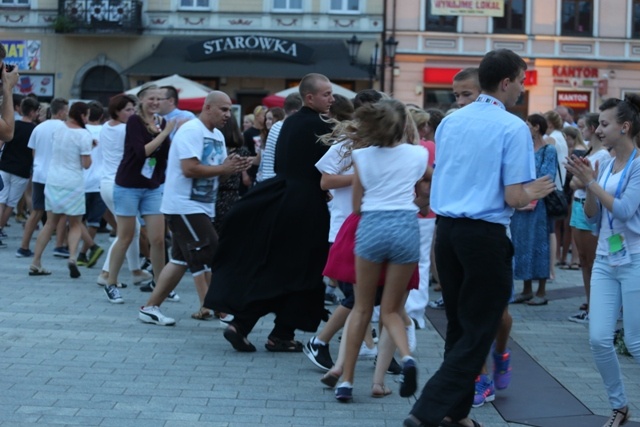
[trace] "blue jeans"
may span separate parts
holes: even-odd
[[[594,264],[592,272],[589,314],[589,328],[590,344],[595,363],[602,377],[609,399],[610,404],[613,409],[620,409],[627,405],[627,398],[625,392],[618,358],[614,347],[613,338],[621,306],[625,307],[623,318],[626,346],[636,361],[640,361],[640,301],[640,254],[632,254],[631,263],[618,267],[613,267],[608,264],[607,257],[597,255]]]

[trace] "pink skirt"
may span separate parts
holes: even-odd
[[[356,284],[355,261],[355,256],[354,252],[355,246],[355,237],[360,217],[352,213],[346,219],[340,229],[333,244],[330,249],[326,265],[322,275],[340,281],[353,284]],[[407,290],[418,289],[419,285],[419,274],[417,266],[407,286]],[[380,276],[379,286],[384,285],[386,265]]]

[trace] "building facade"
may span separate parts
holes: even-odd
[[[387,0],[387,34],[392,34],[399,43],[392,73],[387,73],[386,85],[393,88],[394,96],[404,101],[428,107],[436,107],[446,110],[452,106],[451,78],[461,68],[476,66],[487,51],[499,48],[508,48],[522,56],[528,64],[526,94],[514,110],[519,116],[548,110],[558,105],[571,106],[576,112],[595,111],[604,98],[621,97],[627,92],[640,91],[640,0],[513,0],[493,1]],[[470,17],[466,8],[477,8]]]
[[[302,76],[309,72],[320,72],[353,91],[369,87],[373,76],[366,64],[384,30],[384,0],[61,0],[1,0],[0,5],[2,41],[8,52],[7,62],[17,64],[22,71],[18,91],[23,94],[34,92],[45,102],[55,96],[80,99],[97,99],[105,103],[110,96],[149,81],[176,74],[226,92],[247,111],[267,95],[297,84]],[[357,58],[351,59],[346,41],[355,35],[363,42]]]

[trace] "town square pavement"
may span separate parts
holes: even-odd
[[[166,302],[161,310],[178,321],[173,328],[144,324],[137,319],[138,308],[149,296],[132,285],[122,291],[126,303],[119,305],[110,304],[95,280],[104,257],[94,269],[81,268],[82,278],[69,279],[65,260],[53,257],[53,240],[43,255],[43,265],[54,272],[50,277],[28,277],[29,259],[14,257],[23,229],[12,218],[6,231],[8,247],[0,250],[0,426],[55,426],[60,425],[136,427],[319,426],[401,426],[415,399],[399,398],[397,378],[389,375],[386,383],[394,390],[391,396],[380,399],[369,397],[374,364],[369,360],[359,361],[352,404],[337,403],[331,390],[323,387],[319,380],[322,374],[300,353],[270,353],[263,348],[273,317],[264,318],[249,337],[259,350],[249,354],[235,352],[224,339],[219,321],[194,321],[189,315],[198,309],[198,301],[191,277],[186,276],[177,288],[181,302]],[[601,427],[611,410],[589,350],[587,326],[565,320],[585,300],[579,271],[556,270],[556,279],[548,285],[550,302],[545,306],[510,305],[514,321],[512,333],[513,379],[511,388],[497,392],[495,402],[473,410],[471,415],[486,427],[523,426]],[[443,311],[427,309],[428,327],[417,332],[419,381],[422,385],[439,366],[443,352]],[[640,368],[630,357],[621,357],[631,412],[640,418]],[[105,249],[109,246],[108,234],[99,234],[97,240]],[[120,280],[132,283],[125,265]],[[297,338],[305,343],[313,334],[299,333]],[[338,342],[331,343],[332,357],[336,358]]]

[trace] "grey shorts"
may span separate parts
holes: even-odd
[[[355,254],[360,257],[375,263],[389,262],[395,264],[401,264],[418,263],[420,255],[420,235],[417,214],[412,211],[368,211],[362,213],[356,233]]]

